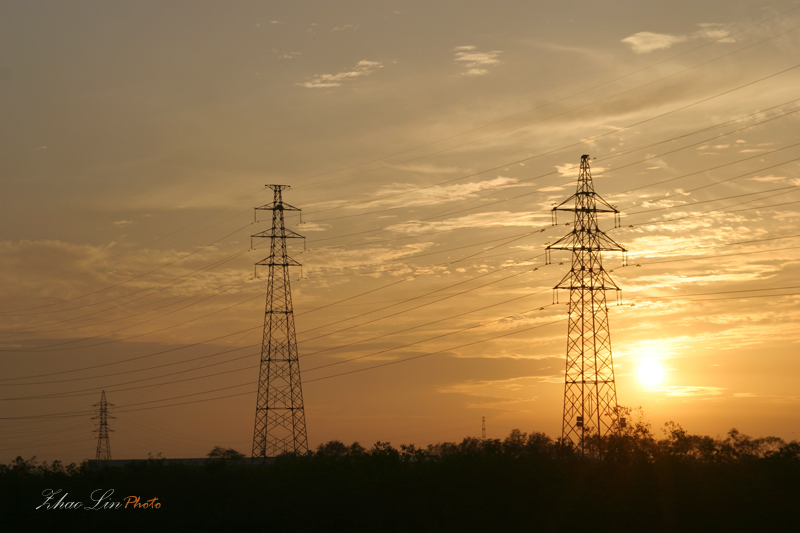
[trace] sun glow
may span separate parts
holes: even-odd
[[[659,384],[664,379],[664,371],[662,366],[655,360],[646,360],[641,363],[638,369],[638,376],[641,382],[646,385],[651,386]]]

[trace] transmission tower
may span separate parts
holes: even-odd
[[[290,187],[286,185],[267,185],[274,193],[273,202],[254,209],[272,211],[272,227],[251,237],[270,238],[270,255],[255,265],[268,266],[268,278],[264,326],[252,453],[253,457],[274,457],[287,452],[302,454],[308,450],[302,391],[289,274],[289,267],[301,265],[287,255],[287,238],[304,238],[285,227],[284,212],[301,210],[282,201],[282,191]]]
[[[620,212],[595,193],[593,185],[588,155],[582,155],[576,193],[552,209],[553,223],[557,224],[557,211],[575,212],[572,232],[545,248],[549,263],[550,250],[568,250],[572,252],[572,263],[570,271],[554,288],[557,296],[558,289],[569,290],[569,303],[567,345],[562,431],[562,438],[571,442],[583,452],[590,452],[588,441],[593,437],[602,437],[608,434],[617,420],[617,402],[606,297],[606,290],[615,290],[618,299],[620,290],[603,267],[601,259],[601,251],[621,251],[625,265],[627,250],[599,229],[597,221],[598,213],[613,213],[616,223]]]
[[[92,405],[100,409],[97,417],[93,417],[92,420],[98,420],[99,427],[92,432],[98,432],[98,440],[95,460],[112,460],[110,449],[109,432],[115,431],[108,428],[108,419],[115,419],[108,415],[108,407],[114,405],[107,402],[104,389],[101,395],[101,399],[99,403]]]
[[[482,440],[485,440],[486,438],[486,430],[485,417],[486,416],[482,417]]]

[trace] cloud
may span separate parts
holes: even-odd
[[[470,380],[441,387],[436,391],[443,394],[455,394],[465,396],[465,408],[500,409],[508,408],[523,403],[536,401],[538,397],[530,395],[531,388],[539,383],[550,381],[551,376],[522,376],[508,379],[478,381]],[[563,382],[563,376],[560,381]]]
[[[347,24],[346,25],[334,27],[331,31],[333,32],[338,31],[353,30],[354,31],[360,28],[360,25]]]
[[[326,224],[322,224],[314,222],[304,222],[301,227],[300,225],[297,230],[302,233],[309,232],[324,231],[330,228],[330,226]]]
[[[332,74],[323,74],[315,76],[309,81],[302,83],[296,84],[306,88],[327,88],[340,87],[343,82],[352,80],[370,75],[384,66],[381,62],[365,60],[361,60],[349,71]]]
[[[670,48],[674,44],[687,41],[688,37],[684,36],[667,34],[661,34],[649,32],[639,32],[623,39],[621,42],[628,44],[636,54],[644,54],[657,50]]]
[[[731,43],[735,42],[735,39],[728,37],[731,33],[726,29],[723,24],[717,23],[702,23],[697,25],[701,28],[693,34],[695,38],[702,38],[717,41],[724,43]]]
[[[24,241],[0,241],[0,255],[4,261],[4,270],[0,275],[0,284],[13,288],[28,301],[34,301],[39,298],[65,299],[74,298],[82,293],[99,294],[82,300],[82,305],[94,300],[100,301],[132,291],[154,288],[162,288],[164,284],[189,274],[181,283],[171,284],[158,293],[158,297],[196,294],[241,277],[243,272],[237,270],[221,269],[213,272],[197,272],[198,266],[227,256],[228,252],[209,247],[189,256],[188,252],[173,250],[158,250],[120,246],[113,242],[100,246],[76,244],[53,240]],[[52,278],[51,263],[58,263],[62,276],[54,278],[52,283],[42,283],[42,279]],[[121,286],[117,291],[97,291],[98,287],[105,287],[110,285]],[[151,272],[144,277],[141,272]],[[14,296],[7,291],[5,296]]]
[[[499,176],[494,179],[471,183],[437,186],[417,191],[411,196],[404,195],[400,198],[386,198],[367,201],[358,206],[364,208],[389,207],[406,207],[426,205],[437,205],[453,201],[471,198],[477,193],[486,190],[500,190],[515,186],[518,180],[513,178]],[[410,184],[395,184],[378,190],[375,196],[385,196],[398,195],[410,190],[418,189],[418,185]]]
[[[459,46],[454,48],[455,56],[454,60],[456,64],[468,69],[461,74],[469,76],[478,76],[487,74],[489,72],[486,67],[497,65],[501,62],[498,58],[502,51],[481,52],[477,51],[477,47],[469,45],[467,46]]]
[[[309,272],[311,277],[327,275],[340,275],[344,273],[352,274],[355,269],[368,268],[372,271],[380,271],[387,268],[395,269],[405,267],[403,261],[430,248],[434,244],[428,242],[405,245],[400,247],[373,246],[361,247],[357,249],[325,248],[316,249],[313,255],[304,263]]]
[[[406,171],[412,172],[418,174],[435,174],[462,173],[466,171],[462,168],[453,166],[447,167],[431,164],[416,164],[410,165],[397,165],[395,168]]]
[[[116,221],[112,222],[113,225],[117,227],[124,227],[133,224],[133,221],[127,220],[118,220],[120,221]]]
[[[559,176],[567,178],[577,179],[580,171],[580,163],[567,163],[562,165],[555,165]],[[593,178],[599,178],[604,171],[608,170],[609,167],[604,167],[596,165],[590,163],[590,171]]]
[[[391,226],[385,229],[396,233],[415,234],[433,231],[444,231],[465,228],[516,227],[533,227],[550,220],[550,214],[539,212],[516,212],[502,211],[478,213],[436,222],[418,221],[412,221]]]
[[[725,388],[709,386],[669,386],[667,387],[662,387],[656,390],[664,393],[668,396],[674,397],[697,398],[721,396]]]
[[[401,207],[412,207],[428,205],[436,205],[471,198],[481,191],[490,190],[501,190],[513,187],[530,186],[526,184],[519,184],[516,178],[499,176],[495,179],[459,184],[434,186],[419,190],[419,185],[412,183],[399,183],[391,184],[381,188],[356,202],[349,200],[319,203],[309,207],[312,211],[318,209],[344,207],[351,209],[374,209],[380,207],[390,208]],[[431,174],[460,172],[458,168],[428,166],[419,166],[397,167],[405,170],[423,174]],[[413,191],[413,195],[405,194]]]
[[[277,54],[279,59],[293,59],[303,54],[299,51],[293,52],[281,53],[277,50],[273,50],[272,49],[273,53]]]
[[[680,35],[655,33],[653,32],[639,32],[623,39],[621,42],[628,44],[635,54],[644,54],[663,49],[667,49],[678,43],[686,42],[692,40],[702,40],[717,41],[723,43],[731,43],[735,40],[727,36],[731,33],[722,24],[714,23],[704,23],[698,25],[701,29],[692,33]]]
[[[786,179],[785,177],[782,177],[771,175],[767,176],[758,176],[748,179],[749,181],[766,182],[771,182],[782,181]]]

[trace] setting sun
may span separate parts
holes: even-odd
[[[663,367],[657,362],[653,360],[648,360],[639,365],[638,372],[638,376],[641,382],[646,385],[651,386],[657,385],[663,380],[664,374]]]

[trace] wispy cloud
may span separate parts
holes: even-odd
[[[363,203],[360,207],[367,208],[404,206],[408,207],[426,205],[435,205],[454,201],[467,199],[484,190],[501,190],[514,186],[518,180],[513,178],[499,176],[495,179],[475,182],[432,187],[415,192],[413,196],[404,195],[400,198],[385,198]],[[419,188],[413,184],[395,184],[378,190],[375,196],[390,196]]]
[[[396,183],[385,186],[372,193],[361,198],[359,202],[345,201],[322,202],[308,207],[312,209],[343,207],[350,209],[374,209],[380,207],[390,208],[399,207],[415,207],[427,205],[435,205],[472,198],[479,192],[489,190],[502,190],[514,187],[529,186],[529,184],[519,184],[517,178],[499,176],[495,179],[467,183],[435,186],[419,190],[419,185],[412,183]],[[418,174],[438,174],[460,172],[458,168],[427,166],[419,166],[397,167]],[[413,195],[405,194],[413,191]]]
[[[572,163],[567,163],[562,165],[556,165],[557,172],[561,177],[570,178],[577,178],[580,170],[580,164]],[[591,165],[591,173],[593,178],[599,177],[609,168],[596,165]]]
[[[451,230],[467,228],[512,227],[516,226],[525,227],[537,226],[545,221],[550,221],[550,215],[539,211],[533,212],[516,212],[503,211],[499,212],[489,212],[473,214],[441,221],[428,222],[424,221],[413,221],[388,227],[387,230],[399,233],[416,234],[425,232]]]
[[[367,268],[371,271],[377,272],[387,268],[398,270],[407,271],[404,261],[431,247],[433,243],[427,242],[407,245],[400,247],[372,246],[353,249],[323,248],[316,250],[312,258],[304,263],[310,273],[310,277],[347,273],[360,269]]]
[[[365,60],[361,60],[351,70],[334,74],[323,74],[315,76],[309,81],[296,84],[306,88],[327,88],[340,87],[343,82],[350,81],[373,74],[377,70],[384,66],[381,62]]]
[[[489,71],[487,67],[496,65],[500,63],[499,56],[503,51],[479,52],[476,46],[468,45],[464,46],[459,46],[453,49],[455,53],[455,63],[467,69],[461,74],[469,76],[478,76],[487,74]]]
[[[639,32],[623,39],[621,42],[628,44],[635,54],[645,54],[658,50],[667,49],[676,44],[698,39],[730,43],[735,42],[733,38],[727,38],[730,33],[723,24],[713,23],[704,23],[697,25],[701,28],[694,32],[687,34],[666,34],[650,32]]]
[[[418,174],[444,174],[464,172],[466,171],[464,169],[456,166],[447,167],[431,164],[406,164],[402,165],[398,165],[394,168]]]
[[[324,231],[330,228],[330,226],[326,224],[322,224],[314,222],[304,222],[300,227],[299,225],[298,230],[302,233],[307,232],[311,232]]]
[[[782,181],[786,179],[785,177],[770,175],[766,176],[757,176],[749,179],[750,181],[765,182],[771,182]]]
[[[354,31],[360,28],[360,25],[346,24],[342,26],[337,26],[335,27],[331,30],[332,32],[343,31],[349,30]]]
[[[668,396],[675,397],[693,398],[702,399],[713,397],[721,396],[726,389],[725,388],[710,386],[667,386],[655,390],[662,392]]]
[[[117,221],[113,221],[112,224],[113,225],[117,227],[124,227],[133,224],[133,221],[127,220],[119,220]]]
[[[281,52],[278,50],[274,49],[270,50],[275,54],[276,54],[279,59],[293,59],[303,54],[302,53],[302,52],[297,51],[289,52]]]
[[[497,409],[506,409],[514,407],[514,410],[518,410],[521,403],[537,401],[537,397],[530,395],[531,387],[549,379],[549,376],[523,376],[509,379],[505,379],[481,381],[469,381],[453,384],[439,388],[437,392],[445,394],[455,394],[465,396],[468,400],[464,407],[468,408]]]

